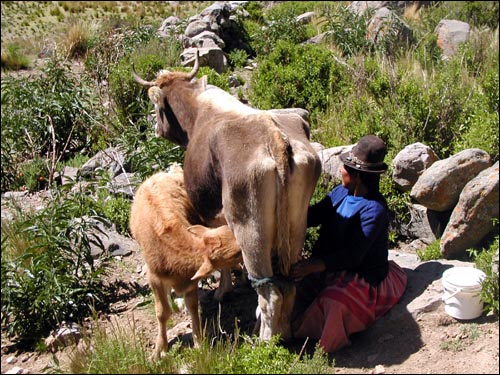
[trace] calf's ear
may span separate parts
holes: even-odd
[[[195,225],[187,228],[188,231],[199,237],[203,239],[207,251],[210,253],[215,249],[222,247],[222,241],[219,235],[215,233],[213,229],[205,227],[201,225]]]
[[[207,277],[214,271],[214,268],[208,256],[209,255],[204,255],[203,258],[203,262],[202,264],[195,274],[191,279],[192,280],[196,280]]]
[[[201,225],[194,225],[187,228],[187,230],[191,233],[199,237],[203,238],[203,236],[206,232],[209,229]]]

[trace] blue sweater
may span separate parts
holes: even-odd
[[[348,190],[340,184],[332,190],[323,200],[310,207],[308,213],[308,227],[321,226],[319,230],[319,237],[312,250],[312,256],[320,257],[325,263],[327,272],[346,271],[358,274],[373,286],[377,286],[388,274],[388,229],[389,223],[387,206],[380,192],[372,197],[355,197],[348,194]],[[344,203],[339,211],[342,201]]]

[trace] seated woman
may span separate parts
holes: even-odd
[[[342,184],[336,187],[322,200],[308,209],[308,227],[320,226],[318,240],[314,245],[310,257],[300,261],[292,266],[291,275],[296,282],[297,292],[292,320],[293,337],[317,339],[325,352],[333,352],[350,344],[349,336],[353,333],[365,330],[395,305],[405,292],[407,279],[405,272],[394,262],[388,260],[388,230],[389,224],[387,203],[379,190],[380,174],[387,170],[387,165],[383,161],[386,154],[386,145],[381,139],[373,135],[368,135],[361,138],[351,151],[340,155],[342,163]]]

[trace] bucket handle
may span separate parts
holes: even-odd
[[[463,292],[465,290],[461,289],[456,290],[454,293],[453,293],[448,296],[444,297],[443,295],[442,300],[443,301],[445,301],[451,298],[452,298],[459,293]]]
[[[448,296],[444,297],[443,295],[442,300],[443,301],[445,301],[449,299],[454,297],[456,295],[462,291],[463,290],[458,290]]]

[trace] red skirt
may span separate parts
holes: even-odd
[[[350,344],[349,335],[365,330],[394,306],[399,300],[406,289],[407,277],[405,271],[393,261],[389,261],[389,274],[377,287],[373,287],[362,278],[357,275],[353,277],[342,274],[327,282],[327,286],[323,289],[312,303],[292,324],[293,333],[296,338],[309,338],[317,340],[325,352],[333,352]]]

